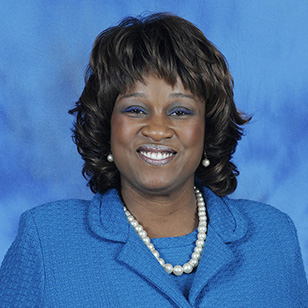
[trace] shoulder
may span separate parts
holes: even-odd
[[[296,294],[298,299],[308,301],[308,295],[307,282],[296,229],[294,224],[290,217],[273,206],[259,202],[241,199],[237,200],[225,197],[222,198],[231,211],[235,211],[239,213],[246,222],[247,228],[247,232],[242,243],[245,247],[248,255],[257,260],[258,269],[261,269],[261,264],[267,265],[266,275],[269,276],[272,272],[273,282],[281,273],[282,268],[284,271],[284,275],[288,283],[288,288],[292,294]]]
[[[272,206],[264,203],[243,199],[232,199],[228,197],[222,198],[225,203],[229,208],[231,212],[237,210],[246,222],[249,235],[258,234],[265,240],[266,239],[275,241],[279,240],[286,244],[287,243],[297,243],[297,233],[294,224],[292,220],[287,214]]]
[[[38,233],[44,233],[49,232],[54,233],[55,231],[60,232],[65,229],[67,230],[75,226],[79,227],[84,224],[85,218],[87,211],[89,201],[76,199],[71,199],[67,200],[61,200],[44,204],[33,208],[24,212],[21,216],[20,223],[20,227],[23,225],[29,225],[33,224]]]
[[[23,215],[32,215],[36,217],[39,216],[46,216],[51,218],[55,216],[57,217],[65,215],[72,214],[80,213],[87,207],[89,202],[88,200],[74,199],[69,199],[65,200],[60,200],[51,202],[34,207],[26,212],[25,211]]]
[[[244,199],[232,199],[228,197],[222,197],[223,201],[226,203],[229,208],[233,208],[237,210],[248,219],[251,220],[259,221],[263,223],[276,221],[275,222],[287,223],[291,220],[289,216],[278,209],[268,204],[263,203],[255,201]]]

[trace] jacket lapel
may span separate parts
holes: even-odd
[[[143,243],[140,238],[132,227],[130,227],[129,237],[126,243],[123,247],[118,256],[117,260],[125,264],[133,271],[137,273],[144,278],[162,293],[166,296],[170,298],[174,303],[180,307],[186,308],[191,307],[187,300],[162,267],[149,250]]]
[[[243,238],[247,232],[247,223],[242,215],[233,205],[233,200],[227,197],[221,198],[217,196],[207,188],[204,188],[204,196],[206,201],[209,220],[208,231],[207,237],[200,261],[194,279],[189,296],[189,300],[192,305],[195,305],[198,296],[201,292],[210,282],[217,275],[228,266],[229,266],[238,260],[237,259],[229,245]]]
[[[214,277],[226,266],[236,260],[232,251],[223,241],[216,233],[210,225],[208,229],[208,234],[204,248],[202,254],[194,279],[189,296],[189,302],[194,306],[198,296],[204,288],[210,281]]]

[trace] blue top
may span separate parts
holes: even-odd
[[[151,243],[152,242],[162,258],[164,259],[166,263],[171,263],[173,266],[178,265],[183,265],[191,259],[191,255],[194,251],[196,241],[198,232],[196,228],[193,233],[180,237],[159,238],[151,239]],[[189,296],[189,292],[191,288],[195,273],[195,268],[194,271],[188,275],[184,274],[180,276],[170,275],[170,276],[181,291],[187,300]]]
[[[209,219],[208,234],[200,262],[192,278],[183,277],[182,282],[175,277],[167,274],[127,221],[121,202],[116,190],[110,190],[105,195],[97,194],[91,201],[69,200],[56,202],[37,207],[24,213],[21,218],[18,235],[5,257],[0,272],[0,307],[75,307],[166,307],[248,307],[291,308],[308,307],[308,287],[295,228],[289,217],[270,206],[255,202],[218,197],[208,189],[204,189],[204,196],[207,204]],[[175,247],[169,247],[172,239],[153,240],[162,250],[169,262],[175,264],[179,253],[169,255],[167,250],[180,251]],[[174,238],[181,246],[186,240],[189,247],[191,234],[180,238]]]

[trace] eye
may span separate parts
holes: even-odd
[[[191,115],[192,113],[191,111],[185,108],[177,108],[173,110],[170,113],[170,115],[179,116]]]
[[[143,108],[136,106],[132,106],[130,107],[129,107],[125,109],[125,113],[138,114],[144,114],[145,112]]]

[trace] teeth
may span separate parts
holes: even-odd
[[[162,160],[167,158],[173,155],[172,153],[163,153],[159,152],[157,153],[141,151],[140,153],[144,156],[154,160]]]

